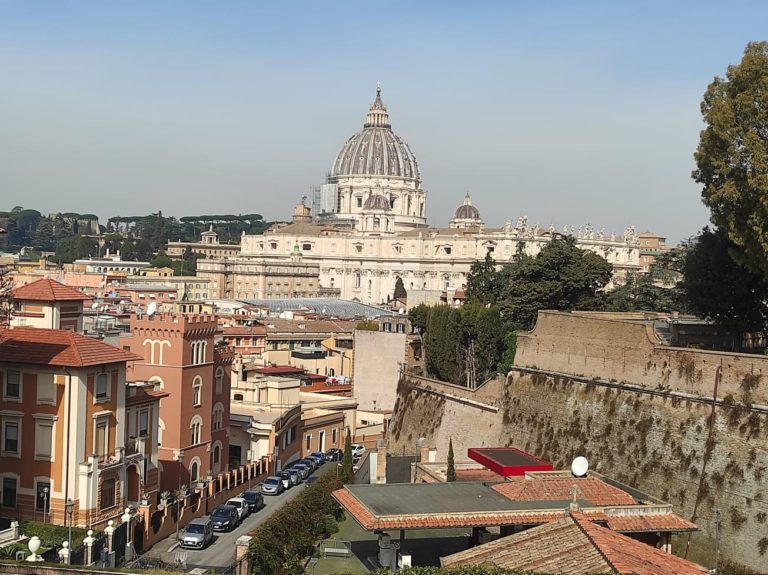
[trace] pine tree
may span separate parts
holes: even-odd
[[[448,452],[447,461],[446,482],[454,482],[457,480],[456,473],[453,448],[452,437],[449,441],[449,445]]]
[[[397,277],[393,295],[393,299],[398,300],[403,300],[407,299],[407,292],[404,286],[403,281],[401,277]]]

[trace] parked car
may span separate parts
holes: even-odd
[[[299,471],[294,468],[291,469],[287,471],[290,473],[291,477],[292,480],[294,485],[297,485],[303,481],[303,479],[302,475]]]
[[[351,447],[352,447],[352,453],[353,457],[360,456],[364,454],[366,450],[365,446],[361,444],[353,443]]]
[[[224,504],[226,505],[234,507],[238,510],[239,521],[243,521],[247,516],[249,514],[250,510],[249,506],[246,500],[240,497],[235,497],[230,499]]]
[[[259,510],[265,506],[263,494],[260,492],[252,490],[248,490],[241,494],[241,496],[248,504],[250,512],[254,512]]]
[[[236,527],[239,521],[239,516],[236,508],[228,505],[222,505],[215,508],[210,517],[212,524],[213,531],[231,531]]]
[[[309,466],[311,470],[312,471],[316,470],[318,466],[316,459],[308,457],[306,457],[298,461],[301,464],[305,464]]]
[[[328,461],[340,461],[343,457],[343,450],[338,448],[330,448],[325,454],[325,459]]]
[[[314,452],[310,453],[310,456],[315,457],[319,462],[321,466],[325,461],[325,454],[320,451],[316,451],[318,452]]]
[[[184,530],[180,538],[179,544],[182,548],[199,549],[203,549],[213,541],[213,524],[210,518],[196,518],[189,523]]]
[[[294,484],[292,480],[291,475],[289,471],[282,471],[279,475],[283,485],[284,490],[287,490],[294,486]]]
[[[284,491],[282,480],[280,477],[275,476],[271,476],[266,478],[261,487],[262,493],[266,495],[278,495]]]
[[[312,467],[308,464],[300,463],[302,464],[297,464],[292,467],[292,470],[294,470],[301,474],[302,480],[306,479],[312,472]]]

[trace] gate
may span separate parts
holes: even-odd
[[[92,558],[93,562],[97,564],[101,562],[102,551],[106,549],[106,544],[107,538],[106,533],[102,532],[94,538],[94,542],[92,548]],[[100,566],[105,567],[104,564]]]
[[[113,536],[113,549],[115,556],[116,566],[123,562],[125,555],[125,548],[127,541],[127,523],[123,523],[115,529]]]

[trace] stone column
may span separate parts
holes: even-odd
[[[58,552],[61,563],[68,564],[70,563],[70,553],[69,544],[67,540],[62,543],[62,548]]]
[[[114,520],[109,520],[105,529],[104,529],[107,539],[106,543],[108,552],[111,553],[114,551],[113,546],[113,535],[115,530],[114,525]]]
[[[237,565],[235,575],[250,575],[250,561],[248,557],[249,546],[252,536],[240,536],[236,541],[236,563]]]
[[[93,536],[93,530],[89,529],[87,532],[87,536],[84,538],[83,542],[85,546],[85,565],[91,565],[94,561],[92,551],[92,547],[95,540]]]

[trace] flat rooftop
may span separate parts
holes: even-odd
[[[481,482],[458,482],[456,483],[413,483],[374,485],[348,485],[347,489],[366,507],[376,516],[399,515],[422,515],[440,513],[475,513],[504,511],[531,510],[531,502],[514,501],[492,489],[488,484]],[[546,501],[536,502],[536,509],[561,510],[569,507],[570,500],[562,501]],[[581,504],[590,505],[585,500]]]
[[[472,448],[468,449],[468,457],[474,461],[483,465],[497,474],[504,476],[511,476],[522,475],[530,471],[551,471],[553,468],[552,464],[518,449],[509,447],[507,448]]]

